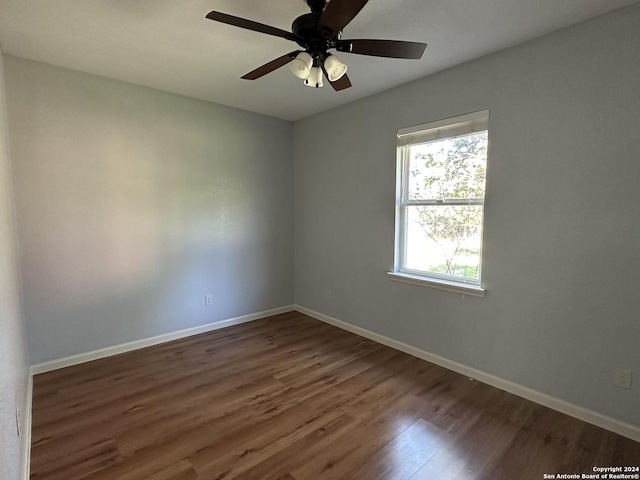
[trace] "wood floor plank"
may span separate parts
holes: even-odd
[[[268,369],[256,368],[246,375],[226,374],[219,374],[217,378],[208,376],[208,370],[203,370],[201,375],[186,374],[183,379],[154,386],[133,395],[123,395],[116,401],[108,401],[104,399],[98,404],[89,409],[75,411],[71,416],[68,412],[63,416],[41,426],[34,426],[33,431],[34,441],[40,446],[43,433],[49,441],[53,438],[59,439],[83,431],[89,426],[100,426],[101,431],[108,430],[113,436],[126,428],[153,420],[161,420],[164,414],[174,413],[174,410],[167,410],[166,403],[172,403],[183,410],[197,407],[199,403],[231,400],[236,397],[249,395],[273,381]],[[68,418],[74,419],[71,423]],[[97,422],[98,417],[101,421]]]
[[[159,382],[155,377],[149,382],[132,381],[132,384],[125,386],[127,395],[121,395],[117,402],[113,402],[102,390],[96,393],[91,391],[80,400],[76,399],[68,404],[56,404],[54,408],[44,409],[38,406],[34,407],[46,412],[44,422],[34,422],[34,439],[38,439],[42,425],[47,433],[61,429],[68,431],[77,428],[86,428],[86,422],[93,422],[97,415],[110,422],[117,418],[124,409],[128,412],[147,410],[159,402],[163,408],[165,402],[172,401],[175,397],[194,396],[214,382],[218,389],[225,387],[229,378],[238,385],[250,385],[255,378],[273,374],[279,371],[278,362],[282,360],[290,361],[292,354],[288,347],[269,350],[270,356],[246,350],[245,362],[222,363],[218,360],[196,365],[189,365]],[[306,354],[309,346],[295,350],[300,355]],[[74,423],[68,422],[68,417],[73,417]],[[216,393],[209,391],[209,396]]]
[[[408,480],[430,460],[440,449],[444,440],[443,432],[438,428],[422,419],[418,419],[415,423],[366,460],[348,479],[355,480],[363,479],[372,480],[385,480],[389,479],[400,480]]]
[[[505,452],[533,409],[534,405],[506,392],[497,391],[496,395],[465,397],[455,405],[463,404],[469,412],[474,412],[482,408],[483,414],[471,414],[467,418],[472,420],[459,430],[449,431],[449,436],[440,449],[410,480],[424,480],[436,478],[446,480],[450,479],[473,478],[489,465],[493,459],[499,457]],[[488,390],[496,390],[486,386]]]
[[[48,459],[46,462],[35,461],[31,469],[31,479],[35,480],[37,479],[62,480],[70,478],[79,479],[112,465],[118,463],[122,459],[118,450],[116,442],[113,439],[109,439],[84,446],[82,449],[76,449],[64,456],[59,456]]]
[[[376,480],[471,479],[475,480],[540,479],[544,473],[589,473],[594,465],[636,465],[640,463],[640,444],[413,357],[294,312],[270,317],[35,376],[34,380],[31,467],[31,480]]]
[[[255,389],[248,389],[241,392],[231,392],[227,395],[204,394],[198,397],[188,399],[170,411],[158,411],[150,421],[133,425],[129,428],[123,427],[115,436],[122,453],[126,455],[131,455],[149,445],[150,438],[157,442],[173,436],[178,432],[186,431],[200,427],[217,418],[221,415],[231,416],[233,413],[238,414],[247,412],[257,404],[274,395],[288,391],[285,386],[271,378],[266,377],[264,383],[254,383]],[[249,411],[248,415],[253,415]]]
[[[483,465],[476,478],[507,478],[516,474],[521,471],[529,472],[530,476],[537,475],[539,479],[546,473],[557,473],[566,459],[567,454],[573,450],[585,425],[572,418],[557,412],[551,411],[543,407],[534,406],[522,427],[518,429],[509,445],[503,449],[500,456],[496,458],[488,465]],[[583,472],[569,472],[578,474]]]
[[[172,465],[164,466],[157,471],[149,474],[145,477],[145,480],[197,480],[198,476],[192,465],[188,460],[185,459]]]
[[[196,470],[204,478],[218,479],[232,477],[257,464],[264,459],[286,448],[312,432],[328,421],[334,420],[342,416],[341,411],[335,407],[346,402],[346,397],[339,390],[328,386],[324,391],[302,403],[271,418],[248,426],[241,430],[237,430],[221,439],[217,444],[212,444],[198,451],[190,459]]]
[[[212,407],[205,421],[194,425],[181,426],[164,437],[150,438],[145,446],[133,452],[120,463],[96,478],[126,478],[130,470],[144,475],[154,464],[172,464],[188,456],[215,457],[218,453],[216,449],[247,428],[255,428],[274,417],[286,415],[291,410],[296,413],[301,410],[298,405],[313,397],[324,401],[323,392],[336,397],[334,393],[328,391],[332,388],[319,384],[296,389],[285,387],[272,396],[268,396],[253,404],[216,409]]]
[[[276,480],[284,478],[294,478],[289,472],[306,464],[316,456],[317,452],[330,445],[339,437],[354,427],[357,423],[357,419],[348,414],[344,414],[321,425],[293,444],[263,459],[258,463],[240,474],[233,476],[234,480]]]
[[[291,471],[292,475],[300,480],[324,479],[329,480],[346,479],[356,473],[358,469],[382,448],[420,419],[421,410],[423,406],[419,400],[410,394],[406,394],[393,402],[391,408],[380,408],[371,416],[359,411],[360,419],[358,426],[345,433],[328,446],[316,452],[315,456],[307,463]]]

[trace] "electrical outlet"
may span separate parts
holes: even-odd
[[[205,295],[205,306],[211,306],[213,302],[213,296],[211,295]]]
[[[632,370],[626,369],[616,368],[614,372],[614,385],[624,388],[629,389],[631,388],[632,374]]]
[[[325,298],[328,300],[332,299],[332,290],[327,288],[325,291]]]
[[[18,409],[16,409],[16,423],[17,435],[19,438],[21,434],[20,425],[20,410]]]

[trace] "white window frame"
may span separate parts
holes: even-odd
[[[397,134],[396,200],[394,270],[388,273],[390,279],[402,282],[420,285],[474,296],[483,297],[486,291],[481,285],[482,265],[482,244],[480,256],[480,276],[478,281],[453,276],[406,268],[406,240],[405,235],[407,219],[406,215],[407,207],[425,205],[443,205],[443,200],[409,200],[408,196],[409,156],[409,146],[488,130],[489,109],[468,114],[445,119],[399,130]],[[484,198],[474,199],[446,200],[446,205],[484,205]]]

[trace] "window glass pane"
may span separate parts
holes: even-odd
[[[487,142],[488,135],[485,131],[477,133],[408,146],[409,152],[409,168],[407,181],[408,195],[409,200],[484,198],[486,174]]]
[[[470,280],[478,281],[480,277],[480,263],[483,207],[478,205],[460,206],[408,206],[406,212],[405,238],[406,242],[406,258],[404,268],[460,277]]]

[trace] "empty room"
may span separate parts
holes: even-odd
[[[281,0],[108,1],[98,0],[0,0],[0,480],[439,480],[640,479],[640,215],[640,3],[636,0]]]

